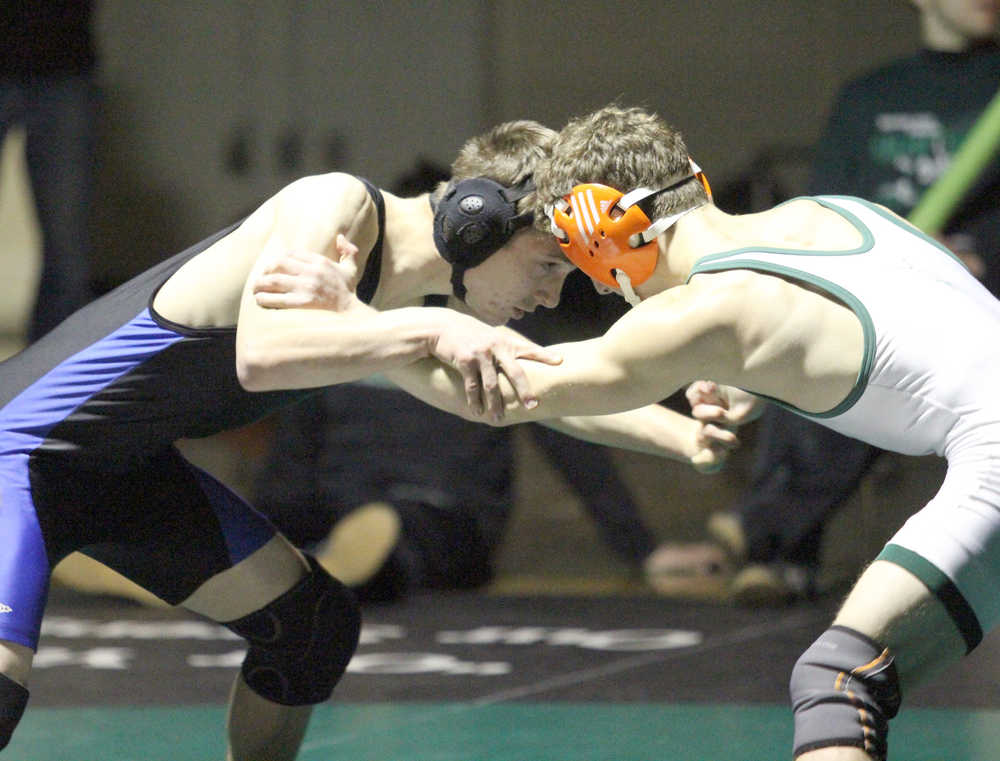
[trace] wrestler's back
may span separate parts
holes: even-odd
[[[8,440],[7,452],[30,453],[33,457],[88,468],[127,468],[180,438],[205,436],[250,422],[309,391],[249,393],[240,386],[235,369],[235,336],[240,297],[251,262],[243,247],[230,245],[239,229],[235,224],[139,275],[77,312],[45,337],[0,365],[0,437]],[[163,316],[149,306],[163,284],[171,297],[163,299]]]

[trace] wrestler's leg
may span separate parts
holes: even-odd
[[[27,686],[34,651],[27,646],[7,640],[0,640],[0,749],[6,747],[25,709],[28,697]]]
[[[141,583],[162,598],[231,628],[231,623],[263,610],[301,582],[308,574],[309,566],[301,554],[271,528],[266,528],[268,539],[258,536],[253,542],[265,542],[231,566],[217,546],[212,553],[222,568],[195,586],[193,579],[205,576],[204,568],[197,568],[197,575],[182,567],[186,557],[192,566],[205,562],[206,549],[188,537],[190,546],[158,547],[155,554],[118,544],[92,551],[98,559]],[[249,687],[241,670],[231,692],[227,727],[227,761],[283,761],[294,759],[306,730],[311,711],[311,704],[287,705],[268,699]],[[185,597],[177,597],[186,584],[195,588]],[[248,512],[246,526],[262,519]],[[214,538],[206,533],[203,543],[212,548]],[[165,550],[173,547],[172,558]],[[187,502],[192,502],[189,489]]]
[[[12,458],[0,458],[5,477],[0,480],[0,602],[0,750],[8,744],[28,702],[28,679],[40,632],[42,616],[47,596],[50,570],[44,535],[27,482],[27,470],[21,461],[11,463]]]
[[[32,663],[34,653],[31,648],[8,640],[0,640],[0,673],[21,685],[26,687]]]
[[[925,585],[907,570],[886,561],[875,561],[861,576],[836,617],[834,623],[861,633],[888,649],[893,654],[899,683],[899,694],[905,696],[915,687],[959,660],[966,653],[966,644],[945,607]],[[838,747],[832,746],[809,751],[798,756],[796,761],[871,761],[874,757],[857,747]]]
[[[859,579],[830,628],[800,657],[792,673],[791,690],[796,719],[795,742],[800,761],[880,759],[886,755],[888,724],[912,689],[947,669],[978,645],[984,635],[1000,623],[995,581],[1000,575],[1000,496],[992,458],[971,453],[959,461],[953,459],[940,489],[931,502],[908,519]],[[992,453],[991,442],[984,449]]]
[[[292,587],[307,573],[308,566],[300,554],[279,534],[241,562],[207,581],[182,603],[185,608],[216,621],[225,623],[241,618],[262,608]],[[276,761],[294,759],[305,733],[312,709],[312,705],[286,706],[266,699],[250,688],[241,673],[237,676],[231,692],[227,727],[229,739],[227,761],[245,761],[251,759],[269,759]]]
[[[255,537],[253,543],[264,542],[230,566],[223,550],[198,545],[196,539],[188,537],[189,546],[181,547],[171,540],[167,547],[173,546],[172,558],[160,546],[156,554],[115,546],[91,550],[97,558],[166,600],[233,629],[233,623],[268,607],[308,576],[309,565],[300,553],[283,537],[267,526],[267,538]],[[307,728],[312,704],[288,705],[269,699],[249,686],[241,669],[231,690],[227,726],[227,761],[283,761],[294,759]],[[222,569],[207,575],[203,566],[195,572],[183,567],[186,558],[194,566],[205,561],[206,554],[214,555]],[[247,512],[246,527],[253,529],[250,523],[263,520]],[[186,597],[178,594],[186,585],[194,588]],[[205,535],[203,545],[213,547],[212,536]],[[310,612],[302,615],[305,620],[310,620]]]
[[[248,652],[232,695],[229,725],[229,758],[233,761],[281,761],[294,758],[308,722],[310,706],[327,699],[355,649],[360,625],[357,603],[347,589],[296,549],[260,514],[218,480],[187,462],[172,448],[153,459],[140,471],[122,474],[101,484],[103,504],[120,506],[104,519],[103,542],[89,545],[86,552],[172,605],[179,605],[226,626],[249,642]]]

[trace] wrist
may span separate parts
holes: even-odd
[[[421,332],[423,339],[421,346],[424,353],[420,358],[434,358],[438,357],[439,346],[442,339],[451,327],[455,314],[449,310],[437,307],[420,307],[420,313],[423,318]]]

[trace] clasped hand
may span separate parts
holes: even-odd
[[[351,287],[357,276],[356,260],[357,248],[341,234],[336,239],[337,261],[322,255],[306,251],[288,251],[268,263],[254,281],[252,288],[258,305],[265,308],[310,308],[344,312],[363,306]]]
[[[712,424],[732,428],[738,427],[754,420],[762,414],[765,402],[759,397],[737,388],[718,384],[712,381],[698,380],[689,385],[685,393],[692,410],[692,417],[705,424]]]

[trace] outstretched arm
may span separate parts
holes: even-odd
[[[538,395],[539,405],[531,410],[518,405],[512,392],[506,391],[507,412],[505,424],[587,415],[604,415],[632,410],[660,401],[699,376],[730,378],[736,376],[743,354],[740,337],[735,334],[728,296],[723,289],[693,285],[679,287],[649,299],[620,318],[602,337],[552,346],[564,359],[558,366],[546,366],[533,362],[522,363],[533,391]],[[456,379],[445,368],[421,361],[391,374],[393,380],[424,400],[457,414],[463,414]]]
[[[456,370],[464,382],[466,403],[478,410],[487,409],[494,417],[503,413],[497,378],[498,370],[514,380],[514,393],[526,403],[533,403],[517,359],[557,361],[552,353],[521,337],[515,337],[448,309],[412,307],[378,311],[360,302],[353,293],[358,280],[357,249],[349,240],[360,240],[365,257],[377,235],[374,209],[365,189],[356,179],[343,175],[328,175],[297,181],[281,192],[233,234],[237,243],[261,250],[249,274],[241,303],[237,334],[237,369],[242,385],[252,391],[323,386],[355,380],[432,356]],[[283,309],[267,308],[280,290],[282,278],[289,276],[289,251],[314,251],[305,258],[334,269],[336,276],[321,278],[325,297],[333,301],[328,309],[307,308],[308,303],[286,303]]]
[[[635,409],[596,415],[569,415],[553,418],[546,417],[548,401],[544,396],[537,410],[525,410],[518,405],[509,407],[504,423],[538,412],[538,422],[577,438],[595,443],[656,455],[688,463],[701,472],[715,472],[725,464],[730,452],[738,447],[740,442],[736,434],[722,425],[696,420],[655,403],[646,404]],[[402,388],[426,402],[473,421],[477,419],[461,400],[458,379],[438,363],[422,362],[384,374]],[[531,367],[536,363],[526,363],[529,379],[534,377]]]
[[[703,470],[716,470],[739,441],[725,427],[693,420],[656,404],[686,383],[694,369],[686,364],[693,361],[703,366],[725,362],[725,324],[715,317],[724,306],[703,292],[698,296],[705,305],[706,320],[692,315],[693,306],[684,295],[654,299],[624,316],[602,337],[554,346],[564,360],[559,366],[543,366],[531,361],[522,363],[531,386],[540,399],[538,407],[526,410],[508,391],[505,424],[534,420],[587,440],[686,461]],[[469,417],[462,404],[457,378],[445,368],[426,361],[386,373],[394,382],[425,401],[459,415]]]
[[[699,421],[657,404],[652,404],[633,410],[601,416],[575,416],[546,420],[543,424],[585,441],[642,452],[685,462],[704,473],[716,472],[725,464],[730,452],[741,444],[735,433],[722,426]]]
[[[739,442],[736,436],[724,427],[701,423],[654,403],[623,401],[622,389],[611,405],[604,401],[600,414],[594,417],[569,414],[551,420],[548,410],[540,410],[539,421],[583,440],[669,457],[686,462],[705,472],[717,470]],[[259,278],[254,287],[259,304],[279,310],[291,307],[307,307],[345,311],[360,308],[352,302],[353,294],[345,298],[342,292],[346,271],[315,255],[290,253]],[[413,395],[437,407],[474,421],[479,420],[478,410],[468,405],[469,389],[464,378],[438,361],[426,359],[385,370],[383,374]],[[515,385],[530,386],[528,374],[538,372],[539,362],[516,362],[497,368],[497,389],[506,389],[507,414],[523,414],[531,411],[531,406],[524,404],[527,392],[515,392]],[[579,366],[589,371],[594,378],[611,378],[616,374],[600,364],[577,343],[562,346],[581,359]],[[667,396],[653,388],[643,391],[651,402]],[[525,340],[513,331],[506,330],[512,341]],[[572,399],[571,409],[574,414],[580,406]],[[630,383],[623,388],[634,391]]]

